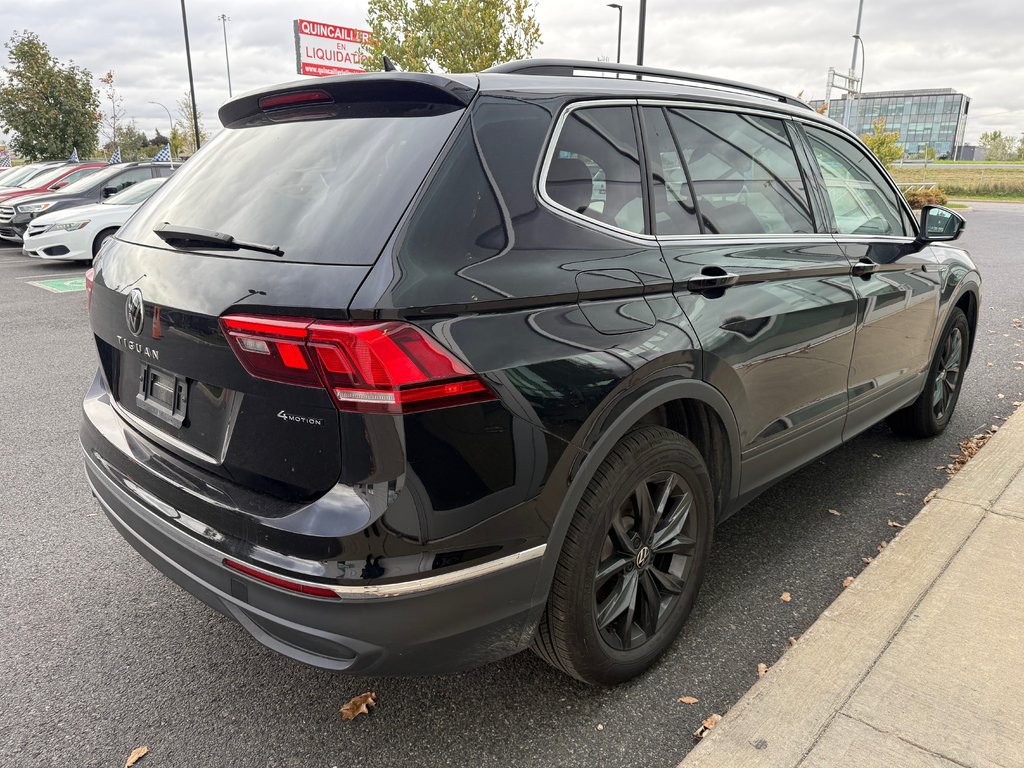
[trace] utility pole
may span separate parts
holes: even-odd
[[[186,11],[185,4],[185,0],[181,0],[181,10],[188,71],[193,123],[195,143],[195,148],[197,152],[200,147],[200,136],[193,74],[190,51]]]
[[[233,97],[232,89],[229,57],[228,50],[228,45],[226,33],[226,22],[231,21],[230,17],[224,14],[220,14],[217,18],[222,22],[225,56],[229,94],[229,98]]]
[[[617,48],[617,54],[616,63],[621,64],[622,25],[622,20],[623,8],[621,4],[611,3],[607,6],[618,10],[618,25]]]
[[[637,61],[637,66],[643,66],[644,60],[645,29],[646,21],[646,0],[640,0],[639,7],[639,31],[638,38]]]
[[[851,100],[850,107],[850,119],[848,127],[856,132],[856,117],[855,113],[860,95],[863,93],[863,78],[856,78],[856,70],[858,47],[862,47],[863,43],[860,35],[864,0],[859,0],[856,28],[853,37],[853,49],[849,74],[849,82],[854,85],[855,90],[850,93]],[[862,72],[864,63],[862,55]]]

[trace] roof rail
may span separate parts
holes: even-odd
[[[644,76],[702,85],[709,85],[768,98],[787,104],[813,110],[810,106],[797,98],[781,92],[744,83],[703,75],[671,70],[624,64],[565,59],[531,59],[514,61],[494,66],[484,71],[491,73],[573,77],[580,71],[633,75],[642,80]]]

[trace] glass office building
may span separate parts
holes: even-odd
[[[897,131],[900,136],[900,141],[908,155],[918,155],[926,145],[933,148],[939,158],[952,158],[956,147],[962,145],[970,101],[968,97],[949,88],[941,89],[908,90],[865,93],[852,98],[845,94],[829,103],[828,116],[848,127],[859,135],[872,132],[872,122],[880,117],[886,118],[886,131]],[[821,99],[810,103],[817,109],[824,103]]]

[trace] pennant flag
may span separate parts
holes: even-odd
[[[69,158],[69,162],[79,162],[79,157],[77,152],[77,148],[75,147],[70,157]]]
[[[11,157],[5,152],[0,152],[0,168],[8,168],[12,166]]]
[[[169,143],[159,150],[159,151],[153,158],[153,162],[167,162],[171,160],[171,157]]]
[[[108,163],[109,164],[117,164],[122,162],[121,152],[119,147],[115,147],[115,149]]]

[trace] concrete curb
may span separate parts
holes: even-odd
[[[803,762],[835,720],[827,740],[841,739],[846,723],[835,719],[927,594],[987,515],[1008,515],[1024,520],[1024,408],[1014,414],[979,452],[852,583],[783,657],[746,693],[717,726],[680,764],[680,768],[742,768],[746,766],[792,768]]]

